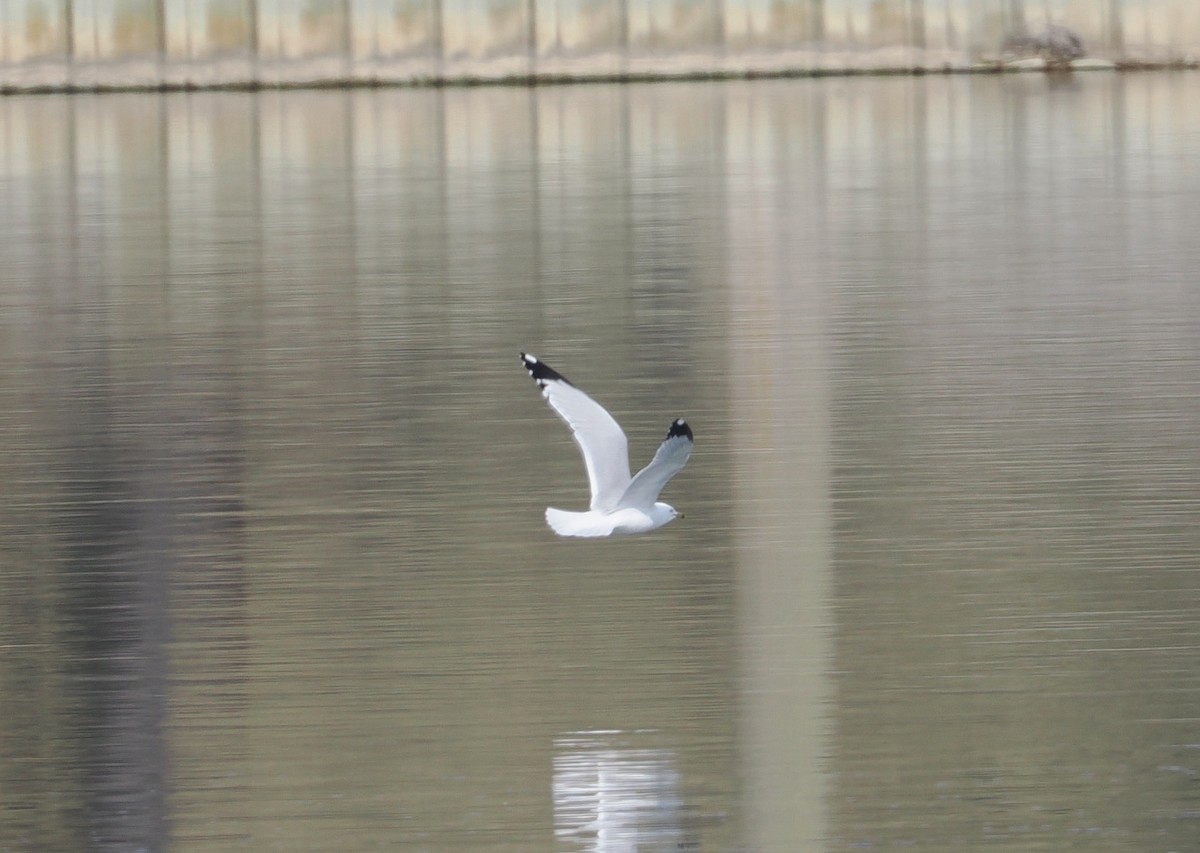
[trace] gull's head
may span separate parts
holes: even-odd
[[[678,518],[684,518],[683,513],[678,512],[675,508],[670,505],[663,502],[656,502],[653,507],[651,515],[657,526],[662,526]]]

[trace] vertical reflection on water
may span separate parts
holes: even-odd
[[[32,191],[18,176],[0,173],[0,215],[3,219],[0,263],[18,279],[28,275],[28,299],[7,276],[0,294],[5,309],[0,315],[4,356],[0,360],[0,416],[6,452],[0,454],[0,532],[0,645],[0,823],[10,844],[72,850],[83,842],[80,826],[78,754],[63,735],[72,729],[72,715],[65,689],[65,642],[57,620],[64,601],[56,567],[61,550],[56,533],[62,523],[61,500],[50,502],[43,491],[56,479],[41,468],[58,460],[60,422],[40,402],[54,393],[33,367],[34,355],[44,341],[58,339],[38,322],[38,309],[62,288],[61,281],[75,278],[73,253],[50,254],[52,269],[30,267],[26,261],[39,233],[70,247],[76,223],[69,211],[55,210],[53,216],[32,203]],[[42,198],[61,200],[74,194],[72,169],[47,170],[41,185]],[[38,147],[45,158],[70,163],[73,142],[66,136],[47,135]],[[46,101],[35,111],[46,124],[67,126],[73,117],[66,103]],[[20,138],[12,122],[4,122],[11,138]],[[47,789],[61,792],[58,798],[47,796]],[[18,159],[18,151],[11,151],[9,163]]]
[[[758,850],[820,850],[827,832],[825,767],[832,646],[828,613],[831,585],[829,303],[825,282],[823,207],[825,98],[817,93],[796,108],[778,111],[767,93],[749,92],[731,107],[727,155],[729,206],[739,214],[730,218],[728,243],[738,247],[738,263],[728,271],[733,469],[735,519],[732,531],[737,550],[742,759],[746,786],[747,836]],[[792,171],[787,165],[798,158],[810,168]],[[800,145],[800,151],[786,151],[788,141]]]
[[[619,853],[623,851],[644,851],[651,853],[694,847],[685,834],[680,774],[674,753],[666,749],[636,747],[638,733],[612,731],[575,732],[556,739],[553,774],[555,837],[574,848],[595,853]]]
[[[68,407],[61,414],[71,428],[64,431],[61,520],[63,610],[61,616],[67,666],[67,689],[72,698],[74,720],[69,732],[81,778],[81,837],[91,849],[162,849],[166,835],[164,728],[167,694],[168,581],[170,574],[168,499],[164,467],[133,465],[120,438],[108,395],[96,395],[95,390],[113,385],[103,346],[76,352],[80,362],[66,369],[73,379],[62,398]],[[138,449],[156,455],[153,447]]]
[[[52,305],[52,292],[32,292],[45,308],[36,318],[57,346],[43,355],[56,369],[44,373],[52,403],[47,411],[53,455],[44,456],[33,481],[52,486],[52,495],[27,495],[26,499],[49,499],[59,559],[50,565],[62,597],[58,621],[67,709],[59,736],[72,760],[58,771],[66,776],[78,773],[79,808],[69,821],[80,842],[92,849],[161,849],[167,840],[167,753],[165,732],[168,694],[169,585],[173,567],[171,453],[157,424],[164,376],[156,363],[133,369],[108,331],[122,322],[106,282],[88,275],[97,266],[156,280],[164,275],[165,152],[157,139],[164,124],[160,101],[124,101],[134,108],[119,111],[133,144],[98,148],[141,190],[111,217],[97,215],[98,199],[83,192],[58,213],[65,217],[80,286],[64,290],[60,304]],[[134,258],[110,251],[106,230],[133,223],[152,249]],[[83,186],[99,178],[70,142],[38,156],[66,155],[56,164]],[[106,116],[83,110],[77,118],[105,140]]]
[[[273,220],[284,237],[291,231],[283,211],[267,211],[274,187],[262,175],[265,161],[282,168],[278,149],[279,123],[273,99],[250,96],[168,98],[173,210],[169,214],[171,274],[162,292],[171,384],[163,396],[177,506],[178,551],[172,589],[173,605],[171,733],[173,845],[229,849],[230,845],[254,844],[252,783],[244,770],[256,747],[248,718],[254,707],[254,587],[258,573],[253,550],[257,535],[254,527],[257,414],[270,383],[264,341],[268,325],[270,284],[289,270],[265,262]]]
[[[198,707],[236,711],[242,598],[243,469],[240,400],[244,393],[236,353],[244,290],[225,288],[218,270],[203,298],[221,306],[211,327],[186,288],[164,288],[164,282],[193,275],[182,247],[205,238],[226,243],[221,262],[239,266],[244,230],[245,194],[255,190],[237,170],[255,151],[235,143],[251,100],[225,100],[215,147],[194,123],[169,160],[165,137],[191,123],[185,98],[40,99],[11,112],[16,163],[44,180],[41,193],[25,199],[15,182],[23,226],[38,223],[37,242],[5,242],[4,249],[22,272],[3,296],[27,323],[9,328],[11,395],[6,513],[25,518],[5,540],[21,556],[2,577],[29,606],[6,624],[28,640],[12,645],[28,655],[37,683],[5,684],[4,697],[17,794],[5,806],[21,816],[17,838],[48,849],[165,849],[177,790],[194,784],[193,767],[211,762],[202,777],[211,781],[238,746],[210,732],[206,757],[188,754],[186,739],[167,740],[194,722]],[[172,214],[182,202],[170,188],[184,174],[194,192],[233,196],[230,215],[176,224]],[[225,832],[237,832],[236,809],[226,804]],[[41,713],[22,729],[27,704]],[[203,151],[221,163],[203,168]],[[199,638],[204,655],[191,654]]]

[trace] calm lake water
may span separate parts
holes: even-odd
[[[827,851],[855,850],[1182,851],[1200,847],[1200,117],[1200,75],[1100,75],[768,81],[653,85],[2,98],[0,107],[0,850]],[[696,454],[664,494],[687,518],[646,537],[607,542],[558,541],[543,525],[543,507],[585,508],[582,460],[516,359],[532,350],[610,407],[628,429],[635,469],[647,460],[673,417],[686,416],[697,434]]]

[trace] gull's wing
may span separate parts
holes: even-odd
[[[684,467],[690,456],[693,445],[693,432],[685,421],[677,419],[670,426],[666,437],[650,463],[633,477],[618,504],[622,507],[648,508],[655,502],[668,481]]]
[[[552,409],[569,425],[584,457],[591,491],[591,509],[605,511],[614,509],[630,484],[630,477],[626,436],[619,425],[605,409],[555,371],[532,355],[521,353],[521,360]]]

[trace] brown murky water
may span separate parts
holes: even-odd
[[[0,99],[0,478],[0,850],[863,850],[1190,850],[1200,846],[1200,290],[1200,111],[1200,77],[1167,75],[793,81],[608,87]],[[671,418],[685,415],[697,431],[696,455],[665,495],[687,518],[645,538],[595,543],[557,541],[541,522],[545,505],[583,508],[586,482],[573,444],[516,362],[517,350],[535,351],[607,404],[628,427],[635,467],[647,460]]]

